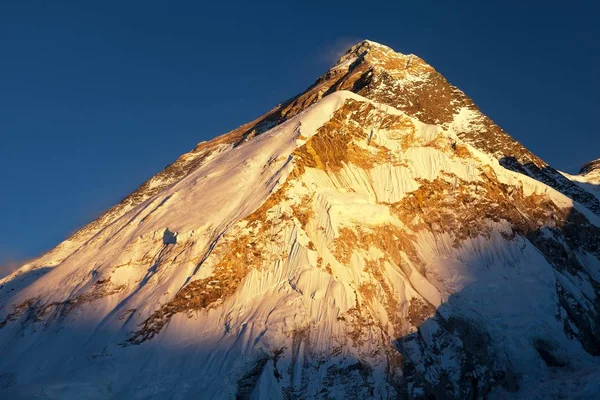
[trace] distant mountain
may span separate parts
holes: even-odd
[[[581,168],[580,174],[585,175],[587,179],[593,180],[599,183],[600,183],[600,159],[589,162]]]
[[[576,176],[560,173],[517,142],[482,113],[468,97],[417,56],[400,54],[385,46],[365,40],[353,47],[307,90],[256,119],[185,154],[113,208],[49,252],[0,281],[0,398],[239,399],[413,399],[598,398],[600,382],[600,163],[591,162]]]

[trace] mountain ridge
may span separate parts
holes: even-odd
[[[0,362],[0,389],[25,396],[46,392],[62,398],[84,393],[97,397],[148,398],[201,395],[210,398],[467,398],[563,395],[565,390],[587,391],[567,379],[595,379],[600,332],[600,220],[595,206],[598,200],[591,188],[555,171],[504,132],[478,110],[472,101],[417,56],[399,54],[385,46],[365,40],[354,46],[307,90],[251,122],[213,140],[199,144],[106,213],[53,250],[0,281],[0,345],[5,359]],[[553,385],[553,378],[569,385]]]
[[[437,74],[436,80],[441,78],[449,88],[445,90],[457,94],[468,108],[474,108],[479,112],[474,103],[456,88],[449,86],[443,77],[421,59],[412,54],[406,55],[394,52],[391,48],[370,40],[363,40],[353,46],[336,62],[332,68],[304,92],[280,104],[267,113],[227,133],[208,141],[199,143],[191,152],[186,153],[149,180],[120,202],[116,207],[129,203],[133,205],[139,204],[140,199],[149,197],[165,186],[151,183],[162,180],[168,181],[179,179],[203,161],[210,151],[207,146],[233,142],[237,145],[242,141],[262,132],[267,128],[283,121],[289,116],[295,115],[299,109],[305,108],[332,90],[347,87],[347,78],[340,86],[338,82],[331,84],[330,74],[334,71],[352,67],[347,61],[353,57],[359,62],[374,49],[380,52],[370,59],[394,57],[399,60],[399,65],[414,58],[417,64],[428,72]],[[559,191],[566,193],[575,200],[587,205],[596,213],[600,215],[600,203],[591,198],[587,193],[580,191],[556,176],[559,172],[551,168],[551,177],[547,177],[549,166],[536,156],[526,151],[521,144],[510,138],[514,152],[508,155],[499,153],[496,149],[483,148],[487,151],[494,151],[496,156],[504,162],[508,168],[530,175],[543,181]],[[490,120],[482,114],[469,117],[476,119],[485,118],[481,124],[486,132],[491,129],[493,134],[498,131],[504,136],[508,136]],[[416,115],[426,122],[439,122],[448,123],[448,117],[438,119],[434,117]],[[115,212],[112,208],[95,220],[101,220]],[[76,236],[90,227],[86,225],[72,236]],[[409,110],[408,115],[419,114],[416,110]],[[528,153],[526,158],[522,158],[524,151]],[[411,100],[402,99],[412,105]],[[481,139],[476,145],[481,147]],[[566,184],[567,188],[560,189]],[[450,97],[449,93],[443,96]]]

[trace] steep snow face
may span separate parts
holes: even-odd
[[[441,84],[438,94],[424,95],[435,71],[415,56],[404,56],[368,40],[357,45],[307,92],[228,134],[198,146],[106,214],[55,249],[0,282],[0,397],[227,398],[470,398],[538,395],[559,396],[576,386],[547,384],[558,377],[593,378],[599,352],[600,218],[591,209],[529,175],[509,170],[496,153],[473,142],[490,122],[466,102],[444,113],[444,87],[454,97],[456,89]],[[379,84],[361,86],[370,75]],[[359,94],[339,89],[351,85]]]

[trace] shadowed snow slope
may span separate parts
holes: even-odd
[[[414,55],[404,55],[367,40],[353,47],[307,91],[232,132],[199,145],[74,236],[0,281],[0,398],[140,398],[238,398],[242,399],[307,398],[546,398],[554,396],[595,397],[600,342],[600,200],[591,181],[559,173],[508,136],[430,66]]]

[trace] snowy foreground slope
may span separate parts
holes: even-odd
[[[246,399],[447,398],[597,398],[600,384],[600,207],[595,166],[574,177],[556,171],[504,133],[463,94],[417,56],[399,54],[382,45],[367,41],[355,45],[337,64],[305,92],[230,133],[198,145],[119,204],[54,249],[0,282],[0,398]]]

